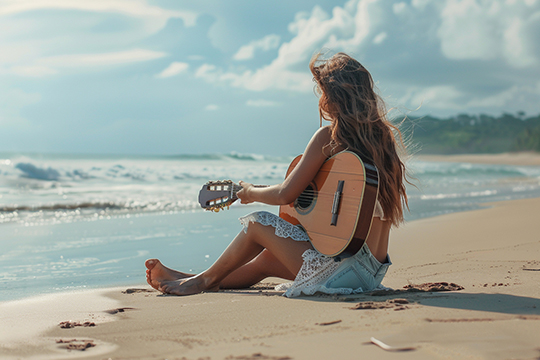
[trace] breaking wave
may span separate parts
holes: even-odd
[[[44,180],[51,181],[59,179],[60,175],[59,171],[50,167],[46,168],[41,168],[31,163],[16,163],[15,168],[20,170],[23,173],[22,176],[33,179]]]

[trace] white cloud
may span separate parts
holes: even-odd
[[[207,111],[216,111],[220,109],[220,107],[218,105],[214,104],[210,104],[205,107],[206,112]]]
[[[173,62],[166,68],[160,73],[155,77],[160,78],[166,78],[178,75],[188,69],[189,65],[189,64],[181,62]]]
[[[540,2],[505,1],[499,0],[470,0],[466,1],[448,0],[441,13],[442,21],[438,31],[443,54],[450,59],[465,59],[488,60],[499,58],[505,59],[511,65],[515,67],[525,67],[537,65],[540,55],[537,43],[540,30]]]
[[[137,44],[163,28],[171,18],[182,18],[186,26],[194,26],[198,15],[191,11],[171,10],[150,4],[145,0],[0,0],[0,65],[5,69],[2,73],[8,73],[29,77],[42,77],[56,73],[59,67],[84,67],[127,63],[145,61],[165,56],[163,52],[140,49],[125,50],[127,44]],[[108,21],[110,14],[117,14],[130,18],[123,21],[115,21],[113,26]],[[74,10],[68,16],[62,10]]]
[[[510,111],[510,109],[521,110],[525,110],[534,113],[538,111],[537,103],[540,96],[540,80],[534,85],[515,85],[507,89],[505,89],[493,95],[482,97],[477,96],[468,102],[466,106],[481,108],[499,108],[507,110],[505,111]],[[532,103],[534,107],[530,107]]]
[[[381,44],[387,38],[387,34],[386,32],[382,32],[380,33],[374,37],[373,42],[375,44]]]
[[[375,5],[379,0],[350,0],[343,7],[335,6],[331,16],[318,6],[314,7],[311,13],[298,13],[295,19],[288,27],[289,31],[295,35],[289,42],[283,43],[279,49],[277,58],[273,60],[270,64],[255,70],[247,70],[242,73],[234,72],[224,72],[208,64],[197,71],[199,77],[204,78],[208,81],[228,81],[234,86],[256,91],[261,91],[269,89],[277,89],[304,92],[312,92],[313,84],[306,65],[315,50],[327,47],[333,50],[355,51],[364,44],[371,30],[372,25],[378,22],[380,18],[379,10]],[[299,64],[306,67],[301,71],[296,70]],[[247,49],[243,56],[249,56]]]
[[[274,49],[278,47],[280,42],[280,36],[272,34],[264,37],[264,38],[251,42],[247,45],[242,46],[238,51],[233,57],[233,59],[238,60],[248,60],[253,58],[256,50],[268,51]]]
[[[219,69],[214,65],[207,64],[203,64],[197,69],[195,73],[195,77],[202,78],[209,82],[213,82],[219,80],[219,78],[221,74],[221,70],[217,70]]]
[[[30,66],[14,66],[9,69],[9,72],[18,75],[28,77],[42,77],[50,75],[58,74],[58,71],[49,67],[36,65],[32,65]]]
[[[393,4],[393,11],[395,14],[399,14],[403,12],[406,9],[407,5],[407,4],[403,2],[398,2],[400,3]]]
[[[257,99],[259,100],[249,100],[246,102],[246,106],[255,107],[272,107],[281,105],[277,102],[268,100],[261,99]]]
[[[255,91],[263,91],[269,89],[276,89],[303,92],[310,91],[313,86],[312,78],[307,69],[303,72],[299,72],[288,70],[275,61],[273,63],[254,72],[248,71],[241,74],[228,73],[221,76],[221,79],[231,81],[233,86],[240,87]]]
[[[478,93],[462,90],[450,85],[439,85],[424,87],[413,86],[409,87],[406,93],[398,102],[410,109],[418,109],[424,112],[426,109],[437,110],[442,110],[448,113],[455,113],[461,111],[486,111],[482,109],[492,109],[488,113],[495,111],[516,111],[523,110],[535,114],[539,111],[536,105],[537,101],[540,97],[540,80],[533,84],[521,85],[514,85],[491,94]]]
[[[345,21],[349,22],[349,27],[341,29],[341,36],[331,35],[325,46],[334,49],[341,49],[347,51],[354,51],[360,46],[368,36],[373,26],[379,19],[379,14],[376,13],[379,7],[373,5],[377,5],[378,0],[364,0],[354,1],[350,0],[343,9],[337,7],[333,9],[334,18],[338,21]],[[352,31],[352,36],[348,36],[347,31]],[[353,14],[355,18],[349,19],[350,14]]]
[[[412,0],[412,3],[411,3],[413,7],[418,8],[422,10],[434,0]],[[440,0],[436,0],[434,1],[438,1]]]
[[[408,106],[414,109],[426,107],[437,109],[446,110],[452,109],[459,110],[464,104],[459,102],[463,96],[462,92],[457,89],[453,86],[447,85],[434,85],[436,86],[421,87],[413,86],[409,87],[406,94],[401,98],[399,102]]]
[[[513,18],[509,23],[509,25],[504,34],[504,54],[510,64],[518,68],[529,67],[533,67],[538,64],[540,57],[540,46],[539,42],[540,26],[540,9],[527,19]]]
[[[60,69],[74,68],[79,68],[102,67],[148,61],[158,59],[167,56],[167,53],[143,49],[134,49],[130,50],[103,53],[58,55],[31,59],[27,61],[18,61],[19,65],[14,65],[9,67],[5,67],[0,74],[11,74],[26,77],[43,77],[58,74]]]
[[[185,11],[169,10],[150,5],[145,0],[43,0],[2,0],[0,3],[0,16],[45,9],[51,9],[55,10],[62,9],[78,10],[96,12],[103,12],[118,13],[134,17],[158,20],[162,25],[170,18],[182,18],[185,22],[187,26],[194,26],[198,15],[191,11]]]
[[[250,44],[251,45],[246,45],[241,47],[233,57],[234,60],[248,60],[253,58],[254,56],[255,51],[255,47]]]
[[[16,64],[21,62],[30,57],[36,56],[37,50],[35,46],[30,46],[17,42],[7,43],[3,41],[0,41],[0,64]],[[4,28],[0,30],[8,30]]]
[[[229,82],[232,86],[244,88],[254,91],[261,91],[269,89],[278,89],[294,91],[301,91],[314,87],[307,69],[304,73],[291,71],[281,67],[280,64],[275,62],[254,72],[249,70],[242,73],[226,72],[216,66],[208,64],[204,64],[196,70],[195,76],[203,79],[208,82],[213,83],[218,81]]]
[[[37,60],[38,63],[54,68],[63,67],[80,67],[103,66],[113,65],[137,62],[152,60],[167,56],[167,53],[143,49],[135,49],[131,50],[105,53],[85,54],[78,54],[60,55],[42,58]]]

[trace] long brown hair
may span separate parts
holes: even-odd
[[[364,159],[373,161],[379,172],[379,199],[386,218],[396,226],[403,221],[403,205],[408,207],[405,185],[406,177],[406,171],[405,166],[398,153],[398,149],[405,155],[405,149],[399,129],[388,120],[384,102],[374,90],[374,82],[369,72],[356,60],[344,53],[338,53],[328,59],[321,59],[320,52],[311,59],[309,66],[320,91],[319,111],[321,117],[331,122],[332,147],[342,147],[358,154]]]

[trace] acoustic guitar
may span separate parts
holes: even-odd
[[[361,159],[357,154],[349,151],[343,151],[326,160],[310,184],[295,201],[289,204],[280,206],[279,216],[289,222],[302,228],[307,234],[314,248],[322,254],[333,257],[338,256],[343,257],[352,256],[358,252],[369,235],[378,192],[378,171],[374,165]],[[222,181],[210,181],[203,186],[199,194],[199,204],[207,210],[218,211],[230,205],[238,199],[236,193],[243,188],[229,180]],[[297,165],[303,155],[299,155],[291,163],[286,174],[286,178]]]

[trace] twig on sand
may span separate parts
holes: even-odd
[[[324,326],[337,324],[342,322],[342,320],[337,320],[333,321],[319,323],[314,324],[317,325]]]
[[[416,347],[392,347],[373,337],[371,337],[370,341],[384,350],[388,351],[392,351],[396,352],[401,351],[409,351],[416,350]]]
[[[103,311],[110,314],[115,314],[125,312],[127,310],[136,310],[136,308],[130,307],[122,307],[124,308],[119,308],[107,310]]]

